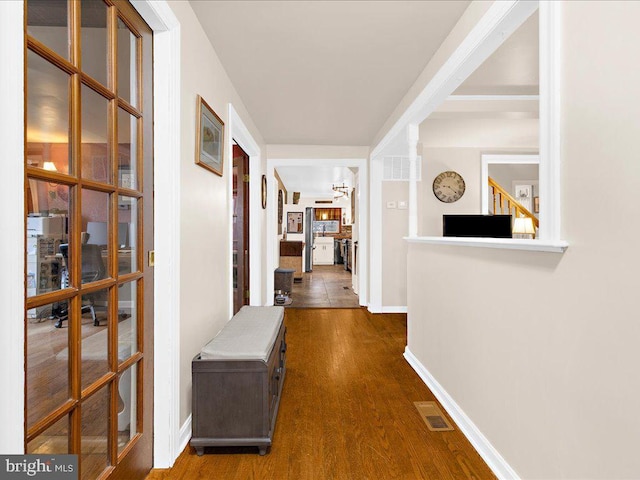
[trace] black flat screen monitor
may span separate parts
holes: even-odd
[[[511,215],[443,215],[443,236],[448,237],[478,237],[501,238],[512,238],[511,223]]]

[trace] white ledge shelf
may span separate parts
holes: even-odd
[[[449,245],[467,247],[473,247],[503,249],[534,251],[557,253],[562,253],[568,248],[569,244],[565,241],[552,241],[521,239],[499,238],[493,238],[451,237],[403,237],[407,242],[440,245]]]

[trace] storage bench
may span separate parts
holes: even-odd
[[[210,341],[192,361],[192,437],[190,443],[199,455],[204,454],[204,447],[215,446],[257,446],[262,456],[271,445],[286,368],[286,331],[283,320],[285,308],[276,306],[264,307],[254,307],[244,306],[225,326],[214,339]]]

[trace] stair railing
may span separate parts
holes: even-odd
[[[536,228],[539,228],[539,220],[502,187],[489,176],[488,182],[491,192],[493,204],[493,213],[498,215],[498,208],[501,215],[502,214],[509,214],[514,216],[514,218],[523,217],[527,217],[531,218]],[[506,204],[506,213],[505,210],[505,202]]]

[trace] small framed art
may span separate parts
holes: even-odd
[[[220,176],[223,176],[224,130],[224,123],[202,97],[198,95],[197,100],[196,141],[196,154],[195,163],[210,171]]]

